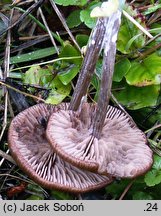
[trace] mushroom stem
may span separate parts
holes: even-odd
[[[69,109],[75,111],[77,111],[81,103],[81,101],[82,97],[86,95],[87,90],[90,83],[91,78],[94,73],[95,68],[97,61],[99,57],[100,51],[102,50],[102,46],[107,23],[108,19],[109,18],[99,18],[93,31],[90,39],[83,63],[79,76],[70,104]]]
[[[93,121],[93,136],[98,138],[99,139],[100,138],[102,129],[104,125],[104,121],[106,116],[108,104],[109,104],[110,96],[111,92],[112,80],[114,69],[116,50],[116,42],[119,29],[121,21],[121,12],[118,10],[117,12],[113,14],[109,17],[108,24],[106,28],[106,31],[104,39],[104,48],[103,67],[103,71],[101,80],[101,84],[98,102],[97,107]]]

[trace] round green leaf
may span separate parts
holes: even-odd
[[[67,20],[67,24],[69,28],[73,28],[79,26],[81,24],[80,15],[80,10],[73,10],[75,11],[71,12],[71,14],[67,17],[66,22]]]
[[[96,19],[90,17],[90,14],[93,8],[97,6],[100,6],[101,4],[101,2],[98,2],[100,3],[93,1],[95,2],[93,2],[90,4],[89,5],[86,9],[81,11],[80,14],[80,18],[82,22],[84,22],[87,27],[92,29],[92,27],[93,29],[96,23]]]
[[[147,57],[147,58],[140,62],[136,61],[131,62],[131,67],[129,71],[126,75],[126,80],[129,85],[133,85],[141,87],[142,86],[155,85],[153,84],[157,85],[161,83],[161,57],[155,53],[151,55]]]
[[[157,155],[155,155],[154,158],[154,162],[151,170],[146,174],[144,179],[146,184],[148,185],[146,186],[154,186],[161,183],[161,157]]]
[[[161,182],[161,171],[156,170],[152,170],[148,172],[145,177],[145,182],[147,185],[148,186],[155,186],[156,184],[160,184]]]
[[[86,46],[88,42],[89,38],[89,36],[84,34],[79,34],[77,35],[76,36],[76,40],[80,47]]]
[[[159,94],[160,89],[160,85],[154,85],[150,86],[142,87],[129,86],[128,84],[124,83],[123,84],[119,83],[114,83],[113,86],[113,93],[115,97],[116,97],[118,101],[129,109],[133,110],[143,108],[143,107],[154,106],[156,105]]]

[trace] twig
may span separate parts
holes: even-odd
[[[14,116],[14,112],[11,104],[10,97],[8,97],[8,108],[11,118],[15,117]]]
[[[33,183],[31,184],[37,185],[37,184],[29,180],[24,179],[10,174],[6,173],[4,174],[0,174],[0,177],[4,176],[9,177],[22,181],[26,182],[30,184]]]
[[[49,36],[48,34],[42,34],[44,35],[39,35],[27,36],[19,37],[19,39],[20,41],[33,40],[35,39],[35,43],[33,43],[33,45],[37,44],[37,40],[39,42],[43,42],[41,41],[46,40],[50,37]]]
[[[49,36],[48,35],[46,36],[39,36],[27,37],[19,38],[19,40],[30,40],[28,41],[23,43],[19,45],[19,46],[12,49],[11,48],[11,52],[9,53],[14,53],[20,51],[21,51],[34,45],[44,41],[48,40]],[[4,55],[4,53],[0,53],[0,57]]]
[[[24,95],[32,98],[40,101],[45,102],[45,100],[36,96],[32,95],[22,91],[11,86],[7,84],[0,81],[0,84],[7,87],[8,88],[9,88],[15,91]]]
[[[56,44],[51,32],[49,27],[46,21],[45,17],[41,8],[39,6],[39,9],[38,9],[40,13],[40,15],[44,24],[47,31],[49,35],[51,41],[54,46],[57,53],[59,56],[59,50]],[[37,0],[34,1],[37,2]]]
[[[134,178],[127,186],[121,195],[119,199],[120,200],[122,200],[125,196],[133,184],[135,180]]]
[[[149,129],[144,132],[145,133],[149,133],[151,131],[161,127],[161,124],[158,124]]]
[[[5,96],[5,106],[4,111],[3,124],[2,130],[0,134],[0,142],[2,138],[6,128],[7,124],[7,111],[8,97],[8,91],[6,91]]]
[[[80,46],[78,44],[70,30],[67,24],[66,23],[66,22],[58,8],[53,0],[49,0],[51,4],[57,15],[62,23],[63,26],[68,33],[71,38],[73,42],[80,52],[81,52]]]
[[[0,168],[3,162],[5,158],[6,159],[15,165],[16,165],[16,163],[10,155],[8,155],[9,151],[8,149],[6,153],[1,150],[0,151],[0,157],[4,158],[0,161]]]
[[[3,79],[5,79],[9,76],[9,72],[10,68],[9,69],[10,63],[10,53],[11,37],[11,32],[12,31],[8,30],[7,35],[6,46],[5,51],[5,55],[3,63],[4,69],[4,73],[2,75]],[[4,86],[5,102],[4,110],[3,123],[2,130],[0,134],[0,142],[2,138],[7,125],[7,118],[8,102],[8,92],[6,88]],[[9,22],[10,24],[13,16],[13,11],[14,11],[12,8],[10,18],[10,22]]]
[[[140,57],[139,57],[135,60],[139,60],[139,61],[145,58],[149,55],[154,52],[158,49],[161,48],[161,43],[158,44],[154,46],[153,46],[149,49],[144,52],[141,53]]]
[[[152,38],[147,42],[146,41],[145,46],[147,46],[148,45],[159,37],[161,36],[161,33],[158,34]]]
[[[144,33],[150,38],[153,38],[153,36],[142,26],[132,17],[125,11],[123,9],[123,13],[126,18],[127,18],[135,25]]]

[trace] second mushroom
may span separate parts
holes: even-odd
[[[116,51],[116,44],[117,36],[121,20],[121,12],[119,8],[108,17],[98,19],[98,23],[103,22],[106,29],[103,34],[103,40],[98,40],[97,36],[100,37],[100,33],[96,34],[97,30],[93,34],[92,42],[89,44],[82,68],[85,68],[85,71],[81,71],[69,109],[59,111],[51,115],[47,128],[47,137],[51,145],[58,154],[67,161],[80,168],[103,174],[124,178],[133,178],[146,172],[150,169],[153,162],[151,150],[147,144],[147,139],[143,132],[139,129],[137,127],[131,118],[124,112],[114,107],[108,105],[111,92],[112,80]],[[92,61],[94,58],[88,55],[92,47],[96,57],[103,47],[104,48],[103,67],[99,98],[96,105],[82,102],[79,93],[79,98],[76,93],[80,91],[86,92],[90,81],[90,79],[85,79],[91,77],[95,70],[91,71],[91,66],[87,71],[87,58]],[[86,84],[87,85],[83,86],[83,79]],[[102,46],[100,46],[99,41],[102,41]],[[96,29],[100,26],[96,25]],[[97,62],[93,62],[94,66]],[[98,51],[98,46],[101,49]]]

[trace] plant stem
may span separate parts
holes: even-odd
[[[75,89],[72,98],[69,108],[70,109],[75,111],[78,110],[79,107],[81,103],[82,98],[86,95],[88,87],[90,83],[91,78],[94,73],[97,61],[99,57],[100,52],[102,48],[103,41],[107,23],[108,18],[101,18],[99,19],[98,20],[96,26],[92,32],[85,56],[83,63]]]
[[[112,80],[114,69],[116,50],[116,42],[121,20],[121,13],[122,12],[118,11],[117,12],[111,15],[109,19],[104,39],[104,48],[103,67],[103,71],[101,81],[101,85],[100,90],[99,97],[96,110],[95,115],[93,119],[93,136],[98,138],[99,139],[101,135],[101,133],[106,115],[107,109],[109,103],[111,91],[112,84]]]

